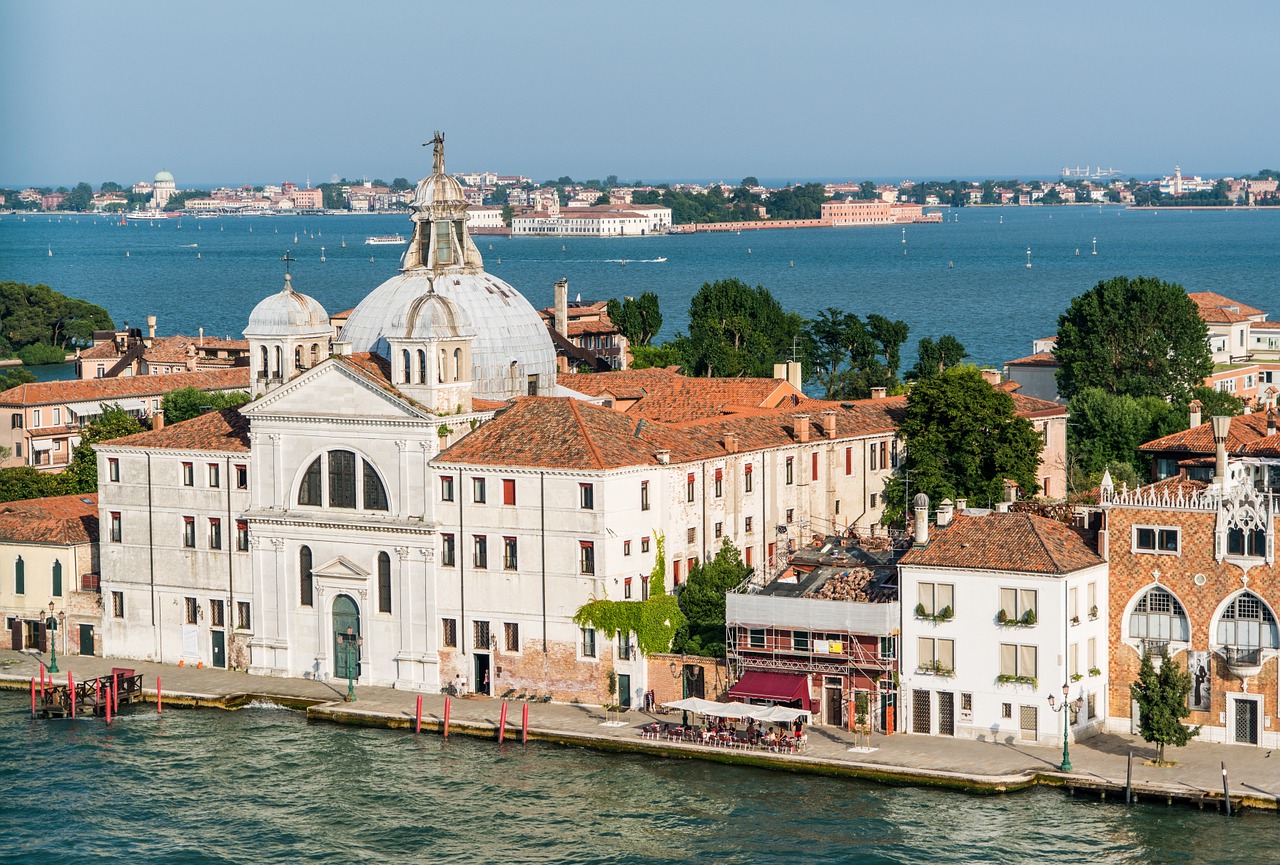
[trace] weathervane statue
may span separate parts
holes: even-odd
[[[433,145],[433,173],[440,174],[444,173],[444,143],[445,137],[443,133],[435,130],[433,139],[423,144],[423,146]]]

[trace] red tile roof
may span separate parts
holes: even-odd
[[[0,393],[0,405],[10,406],[56,404],[141,397],[160,396],[174,390],[190,387],[208,391],[222,391],[249,390],[251,370],[247,367],[237,367],[232,369],[176,373],[172,374],[27,383]]]
[[[1256,412],[1251,414],[1232,417],[1226,443],[1228,454],[1235,456],[1267,456],[1280,457],[1280,434],[1267,436],[1267,420],[1269,412]],[[1177,432],[1140,445],[1139,450],[1147,453],[1170,452],[1183,452],[1202,455],[1213,455],[1217,452],[1210,420],[1194,428]]]
[[[1038,352],[1028,356],[1006,362],[1007,366],[1019,365],[1024,366],[1050,366],[1055,367],[1060,365],[1053,353],[1049,352]]]
[[[235,407],[207,412],[200,416],[155,430],[135,434],[101,443],[100,447],[146,448],[216,452],[250,452],[249,421]]]
[[[980,517],[962,513],[955,516],[951,524],[941,529],[931,528],[928,546],[909,550],[899,562],[905,566],[925,566],[1062,575],[1104,563],[1102,559],[1080,535],[1061,522],[1032,514],[1020,513],[992,513]]]
[[[0,541],[65,545],[92,543],[98,541],[98,508],[97,493],[91,493],[16,501],[0,504]]]
[[[1207,322],[1220,323],[1232,323],[1248,320],[1250,316],[1263,315],[1262,311],[1230,299],[1220,294],[1212,292],[1194,292],[1187,295],[1198,307],[1201,318]]]
[[[592,396],[613,396],[620,399],[634,399],[637,390],[641,395],[638,401],[627,409],[627,414],[670,423],[676,423],[720,416],[744,407],[771,408],[781,405],[788,397],[804,398],[802,394],[784,380],[768,378],[716,378],[684,376],[670,368],[651,368],[588,374],[560,374],[557,383],[572,390]]]

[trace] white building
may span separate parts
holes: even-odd
[[[660,205],[598,205],[600,206],[566,208],[557,212],[539,211],[512,218],[512,236],[584,236],[597,237],[620,236],[638,236],[667,233],[671,224],[671,209]]]
[[[1049,706],[1046,696],[1061,701],[1064,682],[1071,701],[1081,700],[1079,712],[1072,712],[1072,733],[1078,738],[1100,731],[1107,716],[1107,565],[1085,539],[1063,523],[1026,513],[953,512],[949,499],[938,509],[936,529],[931,533],[927,521],[928,498],[920,494],[915,500],[916,544],[899,562],[902,609],[901,701],[900,729],[915,733],[972,738],[1005,743],[1020,741],[1050,745],[1063,741],[1062,717]]]

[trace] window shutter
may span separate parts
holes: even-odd
[[[919,657],[918,662],[919,666],[924,667],[933,663],[934,659],[934,640],[931,638],[923,638],[918,638],[918,651]]]
[[[1037,677],[1037,650],[1036,646],[1018,646],[1018,675],[1034,677]]]
[[[1016,590],[1002,588],[1000,591],[1000,607],[1006,614],[1009,618],[1017,618],[1018,614],[1016,598]]]
[[[1000,644],[1000,674],[1010,676],[1017,674],[1017,646],[1010,644]]]
[[[937,609],[935,613],[939,612],[946,607],[951,607],[954,612],[954,586],[949,584],[937,584]]]
[[[954,641],[949,639],[938,639],[937,646],[938,662],[940,666],[949,669],[954,669]]]

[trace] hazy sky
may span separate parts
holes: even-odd
[[[679,2],[342,2],[277,0],[181,2],[0,0],[0,77],[4,110],[0,133],[0,185],[132,182],[168,168],[182,188],[217,183],[423,175],[430,172],[429,152],[420,146],[436,128],[447,132],[448,169],[587,179],[615,173],[624,179],[869,177],[878,178],[1051,176],[1065,165],[1104,164],[1138,175],[1170,172],[1177,161],[1188,174],[1237,173],[1279,166],[1280,2],[1080,2]]]

